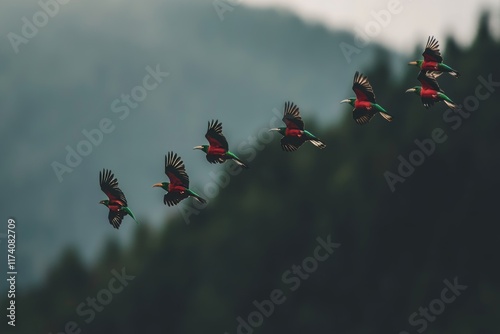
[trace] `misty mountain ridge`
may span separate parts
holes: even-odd
[[[62,5],[60,12],[15,54],[7,38],[1,40],[0,49],[3,70],[0,77],[1,139],[6,144],[2,145],[2,211],[17,218],[20,237],[18,252],[20,269],[26,274],[19,277],[21,285],[38,281],[63,248],[71,244],[81,250],[87,263],[97,255],[107,237],[117,236],[122,242],[131,238],[137,226],[126,220],[118,233],[107,223],[107,211],[96,203],[105,196],[98,187],[98,173],[103,167],[112,169],[139,220],[146,224],[161,226],[165,215],[179,215],[179,208],[166,208],[162,202],[163,193],[151,188],[151,184],[165,179],[163,172],[163,157],[169,149],[178,152],[185,161],[193,186],[200,188],[212,180],[208,173],[218,171],[220,166],[207,165],[204,157],[191,147],[204,143],[207,120],[220,119],[231,148],[236,148],[268,124],[274,116],[273,109],[281,110],[285,101],[290,100],[298,104],[308,127],[325,129],[343,117],[350,117],[350,111],[339,104],[340,100],[351,95],[352,75],[357,70],[361,70],[373,59],[374,48],[366,47],[349,65],[338,46],[342,42],[353,42],[353,36],[345,32],[331,32],[319,26],[307,24],[288,13],[237,7],[220,22],[211,2],[154,1],[140,5],[125,1],[105,4],[97,1]],[[81,142],[89,139],[81,132],[97,129],[104,118],[111,120],[113,128],[71,171],[63,174],[61,183],[53,169],[54,161],[67,166],[68,145],[75,152]],[[113,103],[142,83],[150,68],[157,68],[170,74],[122,119],[112,108]],[[13,8],[11,14],[0,13],[2,30],[19,34],[22,26],[21,16],[29,17],[38,10],[38,6],[20,5]],[[29,195],[29,209],[23,197]],[[279,145],[277,136],[271,145]],[[387,50],[387,56],[397,57]]]

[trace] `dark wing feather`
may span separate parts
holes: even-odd
[[[209,163],[216,164],[225,162],[225,159],[219,156],[208,154],[207,153],[206,158]]]
[[[356,95],[357,101],[368,101],[376,104],[375,95],[373,89],[369,82],[367,77],[357,71],[356,71],[353,82],[353,86],[352,88]]]
[[[125,212],[121,211],[113,211],[109,210],[108,217],[108,219],[110,223],[114,228],[118,229],[120,226],[122,222],[123,218],[126,214]]]
[[[363,108],[359,109],[354,109],[353,112],[353,118],[356,122],[357,124],[361,125],[366,124],[372,119],[375,114],[374,110],[370,110]]]
[[[127,206],[127,201],[124,194],[118,186],[118,182],[116,178],[114,178],[114,174],[109,170],[104,169],[100,172],[99,179],[101,189],[108,197],[110,201],[114,201],[118,200],[122,202],[124,206]]]
[[[168,153],[165,157],[165,173],[168,177],[172,185],[177,186],[182,186],[188,189],[189,185],[189,178],[185,170],[185,165],[181,159],[176,153],[172,152],[168,152]]]
[[[421,98],[421,100],[425,108],[429,108],[433,106],[435,101],[433,99],[427,98]]]
[[[305,141],[304,139],[296,137],[288,137],[286,136],[281,139],[281,146],[284,151],[289,152],[296,151]]]
[[[284,111],[284,115],[282,119],[285,124],[286,124],[287,128],[294,129],[298,129],[303,130],[304,128],[304,123],[300,115],[298,106],[291,102],[286,102],[285,105]]]
[[[180,202],[184,197],[183,197],[178,193],[173,192],[169,192],[164,195],[164,199],[163,200],[165,205],[172,206],[179,204]]]
[[[439,44],[437,40],[432,36],[429,36],[428,39],[425,50],[422,54],[426,62],[432,62],[430,61],[441,63],[443,60],[439,48]]]
[[[228,148],[228,143],[225,137],[222,133],[222,124],[217,120],[212,120],[212,121],[208,123],[208,128],[205,136],[206,138],[209,142],[210,146],[215,147],[222,148],[226,150],[227,152]]]
[[[436,79],[436,76],[432,73],[436,73],[423,70],[421,70],[417,78],[421,83],[422,84],[422,88],[435,90],[439,92],[443,92],[442,91]]]

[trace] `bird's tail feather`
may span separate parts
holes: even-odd
[[[450,109],[455,110],[459,109],[458,105],[457,105],[453,102],[445,100],[443,100],[444,102]]]
[[[126,207],[124,207],[121,209],[127,213],[127,214],[131,216],[134,221],[138,224],[140,223],[136,220],[136,219],[133,213],[130,208]]]
[[[452,76],[456,78],[458,78],[460,77],[460,73],[454,69],[447,65],[443,63],[442,63],[438,65],[438,67],[439,69],[445,72],[447,72]]]
[[[427,76],[432,77],[430,78],[436,79],[444,73],[441,71],[427,71]]]
[[[240,166],[246,169],[250,168],[243,162],[239,159],[234,159],[235,162]]]
[[[387,112],[383,107],[378,104],[373,104],[373,106],[379,113],[383,118],[389,122],[391,122],[393,119],[393,117],[387,113]]]
[[[393,117],[387,113],[383,112],[378,113],[386,120],[389,122],[391,122],[393,119]]]
[[[321,140],[308,131],[306,130],[304,130],[304,134],[306,135],[306,140],[308,140],[315,146],[321,149],[323,149],[327,146]]]
[[[207,202],[206,200],[193,191],[192,190],[188,190],[190,195],[191,196],[196,199],[196,200],[202,204],[206,204]]]
[[[227,152],[227,153],[230,157],[233,160],[240,166],[243,168],[247,169],[250,167],[247,165],[233,153],[231,152]]]
[[[201,197],[197,195],[194,195],[193,197],[202,204],[206,204],[207,202],[206,200]]]
[[[316,138],[317,139],[311,139],[310,142],[315,146],[321,149],[324,149],[326,146],[326,144],[325,144],[320,140]]]
[[[455,110],[456,110],[461,108],[451,100],[448,96],[441,92],[437,94],[439,95],[438,96],[450,109]]]

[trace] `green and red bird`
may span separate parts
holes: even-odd
[[[283,150],[288,152],[295,151],[305,142],[308,141],[320,149],[324,149],[326,146],[321,140],[308,131],[304,129],[304,123],[300,115],[298,106],[291,102],[285,102],[284,115],[282,119],[286,126],[286,127],[273,128],[268,131],[276,131],[283,135],[281,139],[281,146]]]
[[[109,210],[108,219],[110,223],[114,228],[118,229],[120,226],[124,216],[129,214],[135,222],[138,223],[134,215],[128,206],[125,196],[121,190],[118,186],[118,182],[113,173],[109,170],[104,169],[100,172],[99,179],[100,187],[103,192],[108,196],[108,200],[102,200],[98,203],[105,205]]]
[[[246,169],[248,166],[240,159],[233,153],[229,151],[228,147],[228,143],[225,137],[222,133],[222,124],[217,120],[213,120],[210,122],[208,122],[208,128],[205,136],[209,143],[209,145],[202,145],[194,147],[194,149],[198,149],[206,153],[206,158],[208,162],[213,163],[223,163],[227,160],[231,160],[235,161],[238,165]]]
[[[438,72],[437,76],[441,75],[443,72],[447,72],[452,76],[456,78],[460,78],[460,73],[444,63],[439,48],[439,43],[433,36],[429,36],[427,42],[426,47],[422,55],[425,58],[422,60],[412,61],[407,64],[412,65],[419,67],[422,71],[431,71]]]
[[[436,76],[435,72],[432,72],[421,70],[417,78],[421,82],[422,86],[416,86],[406,90],[406,93],[412,92],[420,96],[423,104],[426,108],[432,107],[434,103],[442,101],[450,108],[454,110],[459,108],[449,97],[444,94],[436,80]]]
[[[393,118],[387,112],[384,108],[377,103],[373,89],[366,76],[365,76],[357,71],[354,76],[352,89],[355,92],[356,98],[351,98],[343,100],[339,103],[349,103],[353,108],[353,118],[357,124],[361,125],[366,124],[378,113],[387,121],[391,122]]]
[[[168,193],[164,195],[163,203],[169,206],[177,205],[179,202],[188,197],[193,197],[204,205],[207,201],[193,191],[189,189],[189,178],[186,172],[184,163],[176,153],[172,152],[169,152],[165,157],[165,173],[169,179],[170,182],[155,183],[152,187],[161,187]]]

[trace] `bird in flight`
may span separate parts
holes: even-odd
[[[420,82],[422,86],[416,86],[406,90],[406,93],[412,92],[420,96],[423,104],[426,108],[432,107],[434,103],[442,101],[450,108],[454,110],[459,108],[447,95],[445,95],[437,82],[435,73],[429,71],[421,70],[417,78]]]
[[[439,43],[433,36],[429,36],[427,42],[426,47],[422,55],[425,58],[422,60],[418,60],[409,62],[408,64],[416,66],[420,68],[420,70],[437,72],[436,77],[440,75],[444,72],[448,73],[452,76],[456,78],[460,78],[460,73],[444,63],[439,48]]]
[[[233,153],[229,151],[228,143],[225,137],[222,133],[222,124],[217,120],[213,120],[210,122],[208,122],[208,128],[205,136],[209,143],[209,145],[200,145],[193,148],[203,151],[206,155],[207,162],[214,163],[223,163],[227,160],[231,160],[235,161],[238,165],[246,169],[249,167]]]
[[[268,131],[277,131],[283,136],[281,139],[281,146],[283,150],[288,152],[295,151],[305,142],[308,141],[320,149],[324,149],[326,146],[323,142],[311,133],[304,129],[304,123],[300,115],[298,106],[291,102],[285,102],[284,115],[282,119],[286,126],[286,127],[273,128]]]
[[[343,100],[339,103],[349,103],[353,108],[353,118],[357,124],[361,125],[366,124],[378,113],[386,120],[390,122],[393,120],[392,116],[388,114],[386,110],[376,102],[375,93],[374,95],[373,89],[366,76],[365,76],[357,71],[354,76],[352,89],[355,92],[356,98],[351,98]]]
[[[177,205],[179,202],[188,197],[193,197],[202,204],[208,202],[193,191],[189,189],[189,177],[186,172],[184,163],[176,153],[172,152],[169,152],[165,157],[165,173],[169,179],[170,182],[163,182],[154,184],[153,187],[161,187],[167,192],[164,196],[163,203],[169,206]]]
[[[109,170],[103,169],[99,175],[99,181],[101,190],[107,195],[108,199],[106,200],[102,200],[98,203],[105,205],[109,210],[108,219],[110,223],[114,228],[118,229],[120,226],[124,216],[129,214],[135,222],[138,223],[134,215],[128,206],[127,201],[124,194],[118,186],[118,182],[113,173]]]

